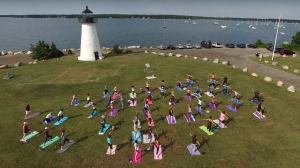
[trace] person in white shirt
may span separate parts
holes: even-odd
[[[50,112],[43,121],[44,122],[49,123],[50,122],[50,118],[52,118],[52,113]]]
[[[63,116],[63,110],[62,108],[60,112],[59,110],[58,117],[58,123],[60,120],[61,118],[62,120]]]
[[[71,104],[76,101],[76,98],[75,91],[72,95],[72,99]]]
[[[137,140],[136,140],[134,144],[135,152],[135,161],[137,161],[137,155],[139,152],[139,146]]]

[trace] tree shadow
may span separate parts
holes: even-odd
[[[234,118],[235,117],[228,117],[228,120],[226,120],[226,125],[231,122],[235,123]]]
[[[157,110],[158,112],[161,107],[155,106],[157,107],[150,111],[152,111],[153,112]]]
[[[125,103],[124,102],[124,107],[117,111],[119,112],[124,111],[126,109],[127,109],[128,106],[125,107]],[[121,106],[120,105],[120,107],[121,107]]]
[[[83,116],[83,114],[79,114],[74,116],[69,117],[69,119],[75,118],[81,116]]]
[[[141,157],[145,156],[149,153],[154,151],[153,150],[149,150],[145,149]]]
[[[117,149],[119,150],[123,148],[127,145],[129,145],[129,149],[131,145],[130,146],[130,142],[126,141],[128,142],[123,143],[118,145]]]
[[[165,116],[164,118],[161,114],[159,119],[154,120],[155,122],[156,123],[160,121],[160,119],[163,123],[165,118]]]
[[[77,131],[73,132],[72,132],[67,135],[69,136],[74,135]]]
[[[40,116],[41,115],[45,113],[51,112],[51,110],[45,110],[47,111],[40,112]]]
[[[202,142],[201,142],[199,147],[198,148],[198,149],[202,147],[203,145],[207,144],[209,148],[210,146],[208,142],[210,139],[209,138],[205,139],[202,137]]]
[[[156,99],[152,99],[152,101],[153,103],[162,98],[158,97]]]
[[[85,136],[81,138],[76,141],[77,144],[86,140],[90,137],[94,135],[88,135],[90,136]]]
[[[167,138],[166,133],[169,131],[165,131],[163,128],[162,131],[160,134],[158,134],[159,139],[161,136],[165,136],[163,137]]]
[[[162,145],[162,152],[163,152],[169,148],[170,146],[173,151],[173,144],[177,141],[173,141],[173,140],[174,139],[170,138],[171,139],[169,143],[166,145]]]
[[[116,128],[117,126],[121,127],[124,122],[125,124],[125,121],[123,117],[122,119],[115,124],[114,125]]]
[[[147,123],[147,120],[143,120],[141,121],[140,119],[140,124],[143,125],[145,123]]]
[[[183,118],[183,113],[180,113],[180,114],[176,116],[175,114],[174,116],[177,121],[180,117]]]

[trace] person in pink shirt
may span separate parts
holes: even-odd
[[[223,123],[225,128],[226,124],[225,117],[227,119],[229,118],[225,115],[225,111],[221,112],[223,111],[218,110],[220,113],[220,119],[219,119],[221,123]]]
[[[147,80],[146,85],[146,91],[149,91],[149,86],[150,86]]]
[[[214,95],[211,99],[211,104],[214,105],[215,110],[216,108],[216,103],[215,105],[216,101],[221,102],[214,98],[216,97]]]
[[[215,79],[215,75],[216,76],[213,72],[212,75],[211,79]]]
[[[190,89],[187,89],[187,95],[189,98],[190,99],[191,99],[190,94],[191,96],[191,92]]]
[[[152,121],[152,118],[150,110],[147,111],[147,115],[150,125]]]

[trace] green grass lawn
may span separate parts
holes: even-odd
[[[255,78],[250,75],[232,67],[190,58],[161,57],[151,54],[140,53],[114,57],[99,62],[79,62],[76,57],[66,57],[61,61],[52,60],[32,65],[26,65],[5,70],[0,70],[0,75],[4,76],[9,70],[15,70],[16,76],[9,80],[0,80],[0,108],[1,121],[0,148],[0,167],[121,167],[233,167],[241,168],[250,167],[260,168],[273,167],[299,167],[300,146],[299,142],[300,134],[299,117],[299,93],[290,93],[284,88],[276,87],[276,82],[269,84],[265,82],[260,78]],[[106,117],[106,122],[118,128],[112,134],[112,142],[122,148],[113,156],[106,156],[108,131],[104,136],[97,135],[101,125],[101,114],[109,114],[109,109],[105,107],[108,100],[101,97],[106,83],[111,91],[114,85],[118,85],[118,90],[124,94],[124,98],[128,100],[132,85],[134,85],[139,101],[147,97],[138,88],[145,88],[146,76],[156,75],[158,79],[148,80],[153,94],[154,104],[150,106],[155,124],[153,132],[159,136],[163,149],[163,160],[157,161],[153,159],[153,152],[146,151],[148,144],[139,143],[143,151],[141,164],[128,163],[128,158],[132,158],[134,148],[132,143],[127,142],[133,130],[132,120],[136,111],[138,111],[142,126],[141,132],[146,134],[147,126],[146,119],[141,110],[145,102],[139,103],[137,107],[126,106],[123,110],[119,107],[119,98],[114,105],[119,111],[117,118]],[[174,87],[178,79],[184,81],[189,73],[193,75],[202,90],[207,92],[209,84],[205,82],[213,72],[219,77],[227,75],[230,79],[230,86],[242,94],[244,103],[235,114],[223,106],[230,104],[229,97],[222,94],[217,94],[216,98],[221,101],[219,108],[226,111],[226,115],[231,118],[226,129],[219,129],[220,133],[210,136],[198,128],[208,123],[203,120],[211,116],[215,119],[219,118],[220,112],[204,107],[211,112],[200,115],[193,109],[196,122],[186,126],[186,121],[181,114],[187,112],[187,103],[191,104],[193,108],[198,104],[196,98],[189,102],[181,98],[187,93],[177,91]],[[50,130],[50,135],[59,137],[61,132],[64,128],[69,139],[78,141],[63,154],[57,154],[56,150],[60,147],[61,141],[54,143],[40,153],[39,146],[44,140],[44,135],[33,137],[28,144],[21,144],[19,140],[22,136],[22,126],[26,102],[31,104],[32,113],[41,112],[40,116],[27,120],[30,130],[42,132],[46,126],[40,123],[51,110],[55,116],[62,107],[65,115],[71,118],[58,126],[47,125],[54,128]],[[84,108],[85,100],[77,107],[70,106],[71,94],[74,90],[78,99],[85,99],[88,92],[93,100],[98,102],[97,107],[101,112],[95,119],[86,119],[92,108]],[[254,96],[251,89],[257,89],[263,93],[264,102],[263,106],[267,109],[266,120],[260,120],[252,114],[257,104],[247,101]],[[176,99],[181,102],[173,108],[177,121],[177,125],[168,125],[165,117],[168,113],[170,95],[170,91],[175,91]],[[199,151],[207,154],[199,156],[191,156],[186,148],[191,142],[190,133],[196,134],[198,140],[201,144]],[[164,101],[158,97],[159,93],[158,88],[161,79],[165,80],[168,92]],[[150,63],[152,72],[145,72],[145,63]],[[204,94],[202,99],[206,103],[211,100]]]
[[[265,60],[260,62],[258,57],[251,57],[250,59],[254,61],[265,65],[274,68],[287,72],[291,73],[295,75],[300,76],[300,73],[294,73],[294,69],[300,69],[300,52],[298,51],[296,51],[297,57],[287,56],[289,57],[284,57],[274,58],[274,60],[272,61],[272,57],[266,58],[264,56],[263,60]],[[283,65],[287,65],[289,68],[288,70],[284,70],[282,67]],[[273,66],[272,63],[273,62],[278,62],[279,64],[279,66]],[[265,61],[269,61],[270,63],[267,64],[264,61]],[[273,53],[269,54],[272,55],[272,54]]]

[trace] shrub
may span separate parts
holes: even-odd
[[[67,52],[68,54],[69,55],[73,55],[73,53],[69,48]]]
[[[53,42],[50,48],[49,45],[43,41],[38,40],[40,41],[35,46],[31,44],[30,51],[32,51],[31,57],[35,60],[45,60],[53,58],[55,58],[63,56],[63,52],[57,49],[55,44]]]
[[[130,50],[125,50],[124,53],[127,54],[128,53],[132,53],[134,51]]]
[[[265,48],[269,46],[270,46],[274,45],[272,43],[268,43],[266,44],[261,41],[261,39],[258,39],[256,43],[255,44],[256,46],[261,48]]]
[[[114,45],[114,46],[111,51],[112,54],[122,54],[123,50],[121,49],[120,48],[118,44]]]
[[[300,31],[298,32],[293,36],[292,35],[292,39],[293,39],[291,43],[295,45],[300,45]]]

